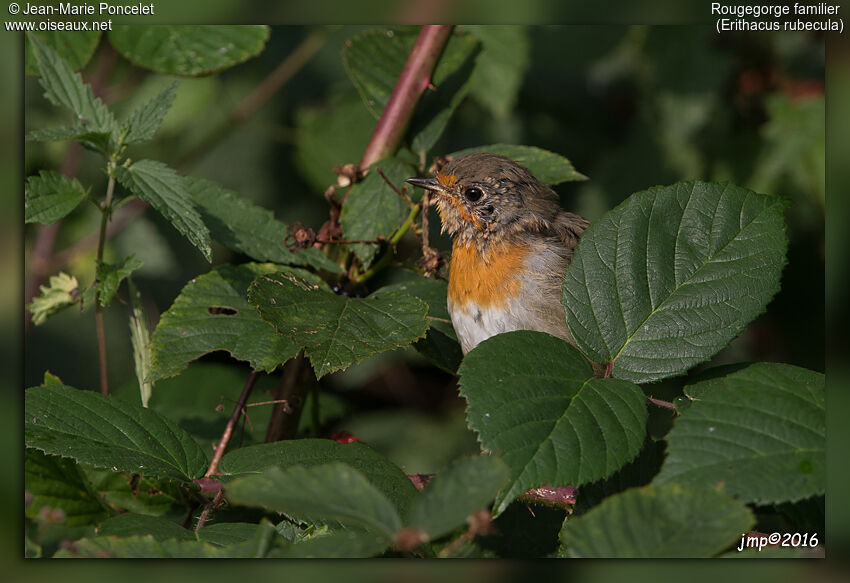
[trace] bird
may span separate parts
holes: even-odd
[[[558,196],[551,187],[539,181],[530,170],[507,157],[491,153],[472,153],[451,159],[439,169],[433,178],[409,178],[406,182],[434,193],[443,231],[452,237],[452,250],[449,266],[447,305],[452,323],[464,355],[488,338],[500,333],[518,330],[531,330],[544,332],[576,345],[566,323],[565,312],[561,302],[563,280],[575,248],[589,221],[561,208]]]

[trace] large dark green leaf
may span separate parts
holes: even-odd
[[[541,182],[553,185],[568,181],[578,181],[588,179],[584,175],[576,171],[571,162],[566,158],[558,154],[532,146],[501,144],[493,144],[460,150],[447,155],[452,158],[472,153],[485,152],[506,156],[531,171],[534,176]]]
[[[228,68],[252,58],[262,51],[269,36],[269,26],[261,25],[172,26],[159,24],[150,26],[136,25],[115,25],[109,33],[110,43],[126,58],[137,65],[154,70],[159,73],[189,76],[205,75]]]
[[[561,539],[566,547],[566,554],[573,557],[604,558],[692,558],[713,556],[734,544],[754,523],[753,515],[747,507],[720,492],[672,484],[631,489],[610,497],[588,513],[576,519],[567,519],[561,533]]]
[[[279,271],[282,266],[254,264],[237,266],[225,265],[190,281],[183,289],[172,305],[162,316],[152,336],[152,381],[178,374],[191,361],[213,350],[226,350],[235,358],[249,361],[255,370],[270,372],[297,353],[299,348],[293,341],[277,334],[272,326],[262,321],[256,309],[247,302],[247,289],[256,276]]]
[[[27,448],[25,454],[25,480],[24,485],[27,496],[25,515],[29,518],[35,519],[43,509],[61,510],[64,514],[63,524],[72,526],[96,523],[108,516],[108,511],[75,463],[56,456],[49,456],[35,449]]]
[[[139,160],[128,167],[120,166],[115,171],[115,177],[123,186],[142,199],[150,203],[180,232],[194,245],[199,249],[208,261],[212,261],[209,232],[194,205],[191,194],[187,189],[185,179],[163,163],[151,160]]]
[[[81,202],[86,198],[90,189],[85,189],[78,180],[57,173],[53,171],[41,170],[38,176],[31,176],[27,178],[25,189],[25,223],[38,222],[44,224],[54,223],[68,214]]]
[[[778,290],[787,245],[783,215],[784,202],[776,196],[760,195],[728,183],[720,184],[695,181],[650,189],[636,194],[591,225],[581,238],[565,279],[563,299],[568,325],[579,348],[596,362],[613,362],[614,377],[642,383],[680,374],[717,353],[755,318]]]
[[[387,239],[399,228],[410,213],[410,207],[392,188],[401,189],[404,185],[404,181],[415,173],[412,166],[398,159],[387,159],[375,163],[364,180],[354,185],[348,193],[340,215],[340,222],[346,239],[355,240],[376,241],[379,237]],[[380,247],[378,245],[356,244],[351,247],[363,264],[368,265],[372,261]],[[379,167],[390,183],[388,184],[377,171]]]
[[[222,458],[219,468],[224,473],[238,476],[242,474],[257,473],[274,466],[285,468],[296,465],[308,467],[334,461],[345,463],[360,472],[404,514],[416,495],[416,490],[402,470],[386,458],[365,445],[359,443],[341,444],[329,439],[300,439],[246,447],[229,452]]]
[[[540,332],[519,331],[498,335],[483,342],[466,356],[460,368],[460,393],[468,400],[467,417],[470,428],[476,431],[483,447],[500,454],[511,470],[511,480],[496,500],[496,513],[501,513],[514,498],[532,487],[548,486],[582,485],[610,475],[634,458],[643,444],[647,416],[644,395],[637,386],[621,380],[593,378],[591,366],[574,347],[564,341]]]
[[[757,363],[722,378],[711,379],[686,387],[685,392],[694,402],[676,419],[674,427],[668,435],[668,454],[655,483],[673,482],[720,489],[745,502],[764,504],[798,500],[823,493],[825,488],[826,424],[823,375],[793,366],[773,363]]]
[[[110,518],[99,525],[96,532],[100,536],[127,537],[145,535],[149,535],[158,541],[162,541],[174,539],[179,540],[197,540],[192,532],[169,520],[162,518],[148,515],[129,513],[124,513]]]
[[[311,247],[294,252],[287,247],[288,227],[285,223],[276,220],[272,212],[256,205],[213,182],[204,179],[189,177],[185,181],[186,188],[197,205],[205,223],[215,240],[229,248],[247,255],[253,259],[291,265],[310,266],[339,274],[342,268],[328,259],[320,250]]]
[[[366,298],[349,298],[334,294],[311,282],[307,282],[290,274],[259,277],[249,289],[249,301],[258,307],[263,319],[273,324],[280,334],[287,336],[304,348],[318,377],[346,367],[374,354],[404,346],[425,335],[428,324],[426,319],[427,307],[424,302],[408,294],[378,290]]]
[[[386,537],[388,544],[394,534],[401,526],[401,520],[396,509],[392,504],[362,473],[339,461],[310,467],[294,466],[284,469],[273,467],[265,470],[261,473],[238,478],[226,484],[225,491],[226,498],[233,504],[256,506],[283,513],[296,519],[337,521],[343,524],[367,528]]]
[[[530,43],[528,27],[495,25],[497,26],[470,26],[465,28],[481,41],[483,48],[477,59],[469,94],[490,110],[499,123],[503,123],[510,115],[516,103],[523,79],[530,63]]]
[[[58,455],[105,468],[160,477],[168,477],[187,481],[203,475],[207,465],[206,455],[190,436],[171,421],[152,411],[108,396],[63,386],[29,388],[25,394],[25,445],[52,455]]]

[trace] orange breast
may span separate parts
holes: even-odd
[[[488,250],[486,259],[471,245],[463,246],[454,244],[450,265],[448,297],[452,304],[461,308],[471,302],[482,308],[504,306],[510,298],[517,294],[525,264],[530,248],[528,244],[516,245],[502,245]]]

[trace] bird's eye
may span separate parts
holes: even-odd
[[[464,192],[464,196],[468,201],[472,202],[476,202],[482,198],[484,194],[480,188],[476,187],[469,187]]]

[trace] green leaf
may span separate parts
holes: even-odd
[[[58,53],[62,55],[72,69],[79,70],[87,64],[93,55],[99,42],[101,35],[100,31],[55,31],[33,32],[25,36],[25,75],[39,75],[39,68],[30,39],[30,35],[36,36],[45,45],[53,49]]]
[[[99,294],[98,295],[98,301],[101,306],[105,307],[109,305],[113,299],[122,281],[142,266],[142,262],[132,255],[124,259],[123,263],[119,265],[114,265],[104,262],[98,262],[96,270],[96,277]]]
[[[226,546],[245,542],[252,539],[257,533],[258,525],[251,523],[215,523],[206,525],[200,530],[196,531],[197,538],[202,541],[211,543],[218,546]]]
[[[440,280],[410,274],[410,278],[400,283],[389,285],[383,288],[385,292],[403,292],[414,296],[425,302],[428,306],[428,313],[429,327],[426,337],[414,343],[415,348],[440,368],[452,374],[456,372],[461,362],[463,355],[454,330],[447,307],[447,282]]]
[[[32,316],[32,320],[35,325],[41,325],[53,314],[79,301],[80,297],[79,284],[76,278],[61,272],[56,275],[50,276],[48,286],[40,285],[41,295],[33,299],[31,303],[27,306]]]
[[[482,43],[483,49],[478,56],[470,88],[470,94],[483,105],[488,108],[494,117],[503,122],[509,117],[516,103],[523,79],[530,63],[530,41],[527,27],[519,26],[468,26],[464,28],[470,32]]]
[[[425,335],[428,326],[426,318],[427,307],[423,302],[408,294],[378,290],[366,298],[349,298],[334,294],[317,285],[302,281],[292,275],[262,276],[254,282],[249,291],[249,301],[258,307],[261,317],[275,326],[279,333],[291,338],[300,346],[304,347],[318,378],[356,363],[371,355],[404,346]]]
[[[168,85],[165,89],[152,99],[134,111],[126,122],[130,130],[124,140],[127,144],[146,141],[152,139],[172,105],[176,94],[177,82]]]
[[[483,448],[499,452],[511,470],[511,481],[497,498],[495,512],[500,514],[514,498],[532,487],[572,485],[576,487],[609,476],[636,456],[643,444],[647,414],[643,392],[632,383],[611,379],[593,378],[591,366],[574,347],[564,341],[540,332],[518,331],[498,335],[483,342],[466,356],[460,368],[460,393],[468,400],[467,417],[470,428],[477,432]]]
[[[61,510],[65,516],[63,523],[68,526],[75,526],[96,523],[108,516],[107,508],[98,498],[83,474],[74,462],[54,456],[48,456],[34,449],[25,449],[25,488],[28,500],[25,509],[26,518],[37,519],[42,509]]]
[[[564,182],[586,180],[586,176],[576,171],[571,162],[566,158],[560,155],[540,148],[529,146],[501,144],[493,144],[460,150],[447,155],[452,158],[472,153],[485,152],[506,156],[529,170],[542,183],[554,185]]]
[[[565,544],[568,556],[595,558],[689,558],[713,556],[734,544],[756,521],[747,507],[720,492],[673,484],[632,489],[608,498],[597,507],[577,519],[567,519],[561,533],[561,540]]]
[[[404,181],[411,176],[414,171],[411,165],[399,159],[386,159],[373,164],[369,173],[364,180],[355,184],[347,194],[340,216],[340,222],[346,239],[353,240],[377,241],[379,237],[387,239],[400,227],[410,213],[410,207],[381,176],[376,169],[380,168],[391,184],[400,190],[404,185]],[[356,244],[350,247],[365,267],[371,263],[380,247],[378,245]]]
[[[277,467],[266,469],[262,473],[238,478],[226,484],[225,493],[227,500],[234,504],[256,506],[283,513],[296,519],[337,521],[345,525],[364,527],[387,537],[387,544],[401,525],[401,519],[392,504],[362,473],[339,461],[310,467],[293,466],[283,470]]]
[[[117,129],[118,125],[113,115],[102,101],[95,97],[90,86],[84,83],[79,73],[75,73],[69,64],[54,50],[42,42],[35,35],[27,35],[41,74],[39,81],[45,91],[45,96],[51,103],[69,109],[76,117],[74,126],[78,129],[79,134],[86,132],[90,134],[90,138],[86,140],[92,146],[103,151],[108,150],[110,137]]]
[[[97,529],[98,536],[128,537],[150,535],[157,541],[162,541],[174,539],[179,540],[197,540],[192,532],[169,520],[158,517],[140,514],[124,513],[105,520]]]
[[[204,453],[191,437],[169,420],[150,410],[105,395],[64,387],[32,387],[25,392],[25,445],[52,455],[58,455],[105,468],[187,481],[202,475],[206,469],[207,459]]]
[[[187,189],[186,180],[160,161],[140,160],[127,167],[122,166],[115,169],[115,177],[123,186],[142,199],[150,203],[180,232],[201,251],[207,261],[212,261],[209,231],[194,206],[191,194]]]
[[[596,363],[613,362],[613,377],[644,383],[683,373],[718,352],[763,310],[778,289],[787,245],[783,215],[784,202],[776,196],[761,195],[728,183],[721,184],[696,181],[638,192],[589,227],[579,242],[565,280],[562,298],[569,328],[579,348]]]
[[[285,468],[297,465],[309,467],[330,462],[341,462],[359,471],[381,492],[386,496],[401,513],[405,513],[418,492],[402,470],[383,456],[364,444],[359,443],[341,444],[329,439],[299,439],[245,447],[229,452],[222,458],[219,469],[226,474],[239,475],[260,472],[274,466]]]
[[[115,25],[109,34],[109,39],[114,48],[134,64],[160,73],[187,76],[205,75],[223,70],[243,62],[259,54],[264,48],[269,36],[269,27],[265,25],[228,25],[206,26],[163,25]]]
[[[272,326],[261,320],[257,310],[247,302],[247,290],[253,279],[260,275],[279,271],[282,267],[274,265],[246,264],[237,267],[225,265],[192,280],[183,289],[172,305],[162,316],[152,336],[152,374],[148,380],[154,381],[177,374],[191,361],[207,353],[217,350],[227,350],[234,358],[249,361],[254,370],[270,372],[297,353],[299,348],[293,341],[277,334]]]
[[[451,116],[463,100],[469,89],[476,58],[480,45],[473,36],[465,34],[453,34],[443,51],[431,77],[431,81],[437,90],[427,90],[422,96],[412,118],[408,134],[412,136],[411,143],[413,150],[422,158],[435,144],[443,132]]]
[[[195,501],[183,484],[167,479],[150,478],[145,475],[133,479],[125,473],[115,471],[111,468],[101,469],[83,464],[82,469],[96,494],[108,505],[132,513],[163,517],[173,520],[181,520],[185,518],[187,506]]]
[[[667,457],[655,483],[672,482],[719,489],[744,502],[766,504],[798,500],[825,492],[825,469],[826,423],[823,375],[793,366],[775,363],[756,363],[725,377],[708,380],[686,387],[685,392],[694,402],[677,418],[668,438]]]
[[[38,176],[31,176],[27,178],[25,190],[25,223],[38,222],[44,224],[51,224],[64,217],[77,207],[77,205],[85,199],[89,192],[77,179],[65,176],[53,171],[41,170]]]
[[[153,383],[147,380],[152,375],[152,350],[150,338],[149,325],[141,300],[141,296],[131,280],[128,281],[131,310],[131,314],[129,322],[133,352],[136,377],[138,382],[141,402],[143,407],[147,407],[151,396]]]
[[[509,480],[509,471],[506,465],[496,457],[478,455],[459,459],[437,474],[428,484],[420,496],[415,500],[406,524],[424,531],[431,540],[441,537],[464,524],[467,517],[488,506],[502,487]]]
[[[346,42],[342,54],[342,62],[350,79],[360,94],[366,107],[376,119],[380,117],[416,39],[416,32],[385,29],[370,29],[357,35]]]
[[[282,264],[309,266],[335,273],[341,273],[342,269],[338,265],[327,258],[319,249],[311,248],[301,249],[295,252],[291,251],[286,243],[289,233],[288,226],[284,223],[276,220],[272,212],[256,205],[211,181],[193,177],[188,177],[185,185],[187,190],[198,207],[204,222],[209,229],[214,239],[228,248],[245,254],[258,261],[269,261]]]

